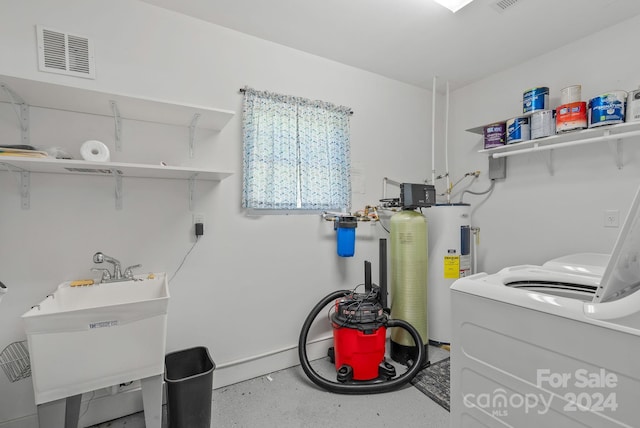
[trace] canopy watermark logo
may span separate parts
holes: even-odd
[[[616,411],[618,406],[616,394],[613,390],[618,386],[618,378],[615,373],[607,372],[604,368],[594,372],[584,369],[578,369],[573,372],[553,372],[549,369],[538,369],[536,373],[536,385],[539,392],[531,393],[508,392],[502,388],[498,388],[490,392],[485,392],[477,394],[469,393],[463,396],[465,406],[478,408],[496,417],[505,417],[509,415],[509,411],[514,410],[522,411],[526,414],[535,413],[542,415],[546,414],[550,409],[554,398],[564,403],[562,410],[566,412],[585,411],[597,412]]]
[[[526,394],[514,393],[508,394],[506,390],[499,388],[489,393],[473,394],[466,394],[463,398],[464,402],[467,407],[477,407],[498,417],[506,417],[510,409],[524,409],[525,415],[534,410],[539,414],[546,414],[551,406],[552,395],[531,393]]]
[[[581,411],[603,412],[607,410],[614,412],[618,406],[616,393],[612,391],[618,384],[618,378],[616,374],[602,368],[595,372],[591,372],[586,369],[578,369],[573,372],[553,372],[549,369],[538,369],[536,378],[538,388],[563,389],[569,389],[569,391],[559,394],[565,401],[564,412]]]

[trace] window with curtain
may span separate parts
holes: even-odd
[[[243,113],[243,208],[279,210],[326,210],[349,209],[351,205],[349,119],[351,112],[349,108],[324,102],[244,88]]]

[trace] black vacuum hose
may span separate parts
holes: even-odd
[[[331,392],[343,394],[365,394],[389,392],[406,384],[420,371],[425,355],[424,345],[418,331],[410,324],[402,320],[388,320],[385,326],[403,328],[412,336],[418,352],[416,359],[406,372],[396,378],[389,380],[380,380],[358,381],[354,383],[346,383],[334,382],[324,378],[314,371],[309,362],[306,351],[308,333],[317,315],[329,304],[340,298],[352,294],[352,290],[340,290],[331,293],[318,302],[306,319],[304,323],[300,334],[298,348],[299,359],[304,372],[313,383]]]

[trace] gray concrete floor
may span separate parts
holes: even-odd
[[[338,426],[355,427],[415,427],[444,428],[449,427],[449,413],[410,384],[390,393],[363,395],[346,395],[330,393],[315,386],[306,376],[299,365],[279,372],[213,390],[211,427],[267,428],[271,427],[284,428],[308,428]],[[97,425],[93,428],[144,428],[144,417],[141,412],[127,417]],[[315,370],[331,379],[335,379],[335,370],[327,358],[312,362]],[[429,358],[432,364],[449,356],[448,352],[442,349],[430,347]],[[162,427],[167,426],[166,417]]]

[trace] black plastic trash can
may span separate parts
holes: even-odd
[[[165,372],[164,376],[167,387],[167,405],[168,425],[172,428],[209,428],[211,421],[212,385],[215,366],[206,347],[196,347],[170,353],[165,356]]]

